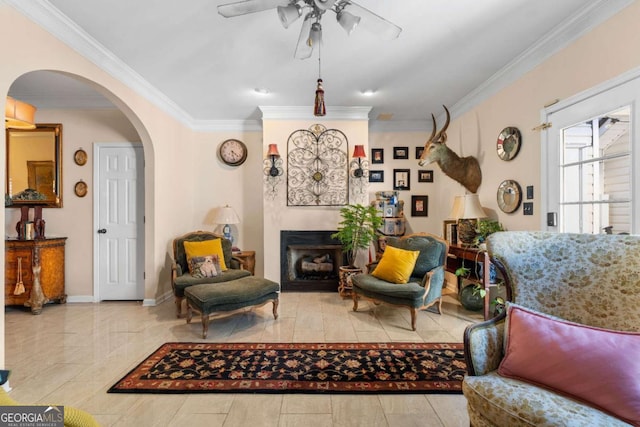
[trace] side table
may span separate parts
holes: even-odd
[[[232,256],[241,259],[243,263],[243,268],[250,272],[252,276],[255,275],[255,251],[242,251],[238,252],[232,252]]]

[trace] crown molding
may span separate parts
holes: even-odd
[[[200,131],[241,132],[262,132],[263,129],[261,121],[257,120],[195,120],[191,122],[191,129],[195,131]]]
[[[451,117],[458,116],[470,110],[520,78],[540,64],[575,41],[631,4],[635,0],[601,0],[587,5],[583,9],[562,23],[533,45],[511,61],[505,66],[451,107]]]
[[[313,106],[258,106],[262,113],[262,120],[318,120],[318,117],[312,114]],[[369,120],[369,113],[373,107],[367,106],[366,107],[360,106],[347,107],[341,106],[330,106],[327,110],[326,116],[322,116],[322,120]]]

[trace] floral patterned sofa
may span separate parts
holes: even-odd
[[[640,425],[640,383],[637,379],[640,364],[627,359],[637,360],[638,353],[628,355],[625,348],[611,349],[626,339],[638,343],[640,328],[640,236],[565,234],[542,232],[499,232],[488,237],[487,248],[492,259],[505,278],[513,308],[493,319],[466,327],[464,340],[468,374],[463,381],[463,391],[468,403],[471,426],[599,426]],[[519,337],[518,343],[526,347],[534,335],[553,340],[557,331],[556,326],[574,331],[552,346],[529,347],[540,354],[529,358],[528,366],[521,367],[529,376],[512,377],[501,375],[507,359],[519,353],[511,340]],[[532,313],[541,323],[531,323],[532,336],[516,334],[523,328],[512,316],[518,306]],[[611,381],[606,377],[590,389],[577,383],[588,381],[617,368],[624,376],[632,376],[626,386]],[[569,351],[569,363],[549,369],[538,366]],[[581,369],[580,363],[596,354],[603,356],[596,369]],[[574,370],[580,374],[580,381],[565,381],[553,387],[548,384]],[[603,342],[583,338],[582,332],[602,334],[612,340]],[[601,403],[604,398],[614,403],[614,410]],[[627,406],[618,412],[619,405]]]

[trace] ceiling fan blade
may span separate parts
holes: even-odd
[[[246,0],[242,1],[220,5],[218,7],[218,13],[225,17],[233,17],[266,10],[274,8],[278,6],[285,6],[289,4],[290,0]]]
[[[348,1],[343,10],[362,18],[358,26],[364,28],[373,33],[386,40],[391,40],[397,38],[402,30],[400,27],[385,19],[366,8],[357,4],[352,1]]]
[[[298,41],[294,55],[294,58],[301,59],[305,59],[309,58],[312,54],[313,50],[313,46],[309,42],[310,32],[312,24],[313,19],[312,14],[307,14],[302,25]]]

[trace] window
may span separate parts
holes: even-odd
[[[561,211],[562,231],[581,233],[629,233],[631,225],[631,149],[629,135],[629,119],[631,107],[628,106],[561,130],[561,163],[560,163],[562,186],[559,206]]]
[[[541,228],[551,231],[581,233],[640,234],[640,186],[636,182],[640,172],[640,136],[637,131],[640,120],[640,68],[546,108],[542,115],[543,121],[551,125],[542,132],[541,163],[541,176],[543,192],[541,199]]]

